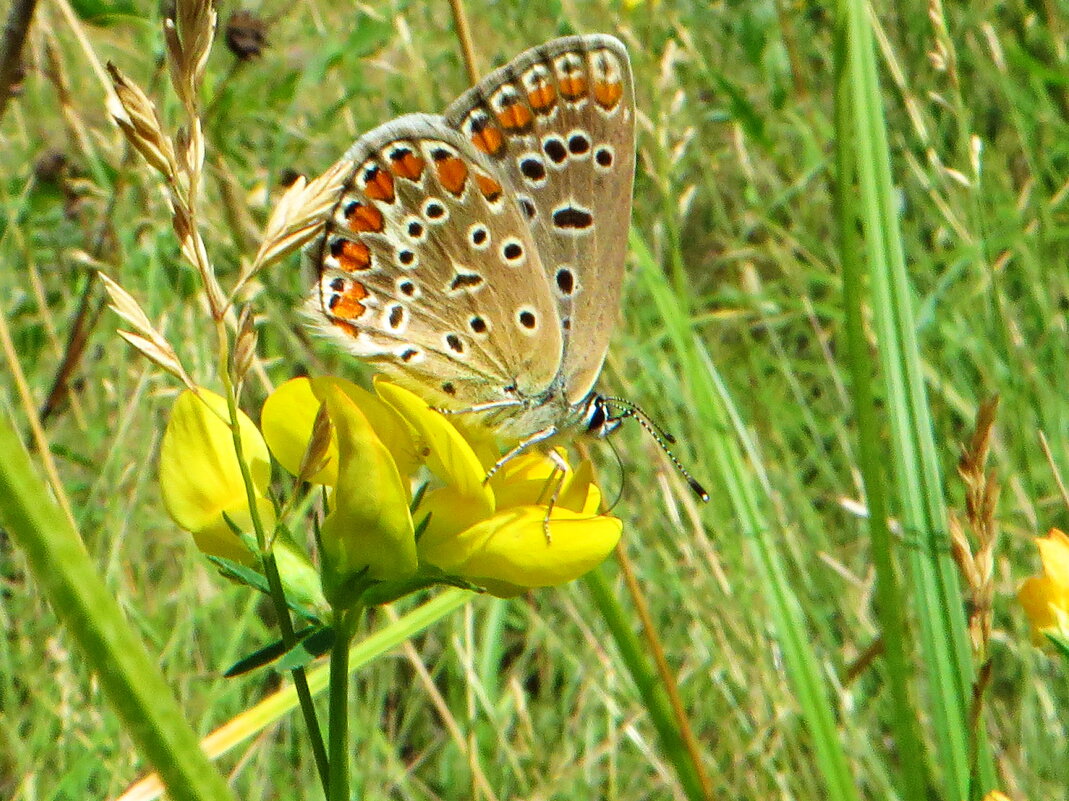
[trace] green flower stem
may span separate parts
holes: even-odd
[[[246,493],[246,497],[260,553],[261,564],[269,585],[271,599],[278,619],[282,641],[287,649],[293,648],[297,643],[284,590],[273,552],[273,538],[268,540],[256,499],[255,487],[249,466],[245,458],[241,439],[237,395],[227,367],[228,338],[224,323],[221,319],[216,326],[220,349],[220,365],[219,374],[225,388],[230,428],[236,455]],[[302,713],[307,728],[318,773],[325,793],[328,789],[329,765],[325,744],[305,672],[303,667],[297,667],[291,671]]]
[[[674,767],[688,801],[705,801],[709,798],[703,785],[702,772],[692,759],[679,729],[665,690],[646,659],[644,646],[632,629],[632,617],[622,609],[605,576],[605,567],[590,571],[583,579],[605,622],[636,687],[660,739],[661,747],[666,757]]]
[[[14,541],[21,547],[40,588],[80,649],[128,733],[146,759],[155,766],[174,801],[223,801],[234,798],[225,781],[199,747],[198,740],[141,640],[131,631],[117,603],[102,582],[76,530],[64,516],[35,472],[29,457],[7,417],[0,414],[0,520]]]
[[[326,747],[304,667],[297,667],[291,671],[302,714],[310,737],[313,754],[324,793],[327,793],[329,785],[329,762]],[[287,649],[294,647],[297,642],[275,557],[271,550],[262,555],[262,563],[278,618],[283,642]]]
[[[349,650],[356,624],[363,609],[358,606],[351,609],[338,612],[336,623],[336,638],[330,658],[329,695],[328,703],[329,713],[329,757],[330,769],[327,801],[349,801],[350,775],[348,718]]]

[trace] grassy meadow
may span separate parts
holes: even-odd
[[[664,693],[620,562],[611,559],[590,579],[504,601],[479,595],[358,667],[350,699],[354,796],[369,801],[451,799],[979,799],[996,787],[1015,801],[1066,797],[1067,662],[1034,646],[1015,592],[1041,566],[1032,538],[1069,522],[1059,474],[1069,471],[1069,331],[1069,12],[1056,3],[752,3],[469,0],[467,12],[481,72],[557,34],[601,31],[621,37],[631,53],[639,112],[637,169],[625,298],[600,388],[640,405],[679,440],[675,452],[713,496],[703,506],[637,424],[589,449],[624,530],[622,543],[678,691],[685,722],[668,734],[651,720]],[[0,294],[4,320],[0,407],[39,463],[44,441],[91,561],[201,737],[290,681],[271,668],[225,680],[223,670],[277,636],[274,609],[259,596],[222,578],[164,512],[155,470],[161,435],[180,385],[120,340],[95,269],[120,281],[174,346],[194,381],[219,391],[214,347],[196,274],[182,258],[158,178],[112,124],[105,102],[110,61],[146,91],[172,135],[185,117],[167,74],[161,10],[144,0],[40,0],[23,55],[24,74],[0,121]],[[224,285],[255,255],[268,214],[294,174],[318,175],[362,132],[405,111],[440,111],[469,85],[447,0],[395,0],[358,4],[316,1],[247,6],[265,27],[261,54],[239,59],[225,33],[236,4],[223,3],[200,97],[207,164],[200,199],[201,235]],[[149,768],[14,538],[0,528],[0,797],[29,801],[116,798]],[[299,310],[307,287],[295,254],[261,272],[245,294],[257,316],[261,367],[247,383],[241,406],[255,418],[270,388],[298,375],[337,374],[367,383],[372,371],[309,334]],[[240,799],[322,798],[303,722],[294,710],[215,761]],[[986,465],[1001,491],[982,514],[969,514],[959,461],[983,403],[999,395]],[[991,559],[974,594],[951,558],[949,531],[956,528]],[[431,599],[437,591],[407,598],[366,618],[358,640]],[[88,338],[64,388],[46,403],[77,328]],[[966,631],[968,613],[990,614],[990,633],[974,653]],[[680,745],[689,726],[700,770]],[[625,615],[610,622],[606,595]],[[638,639],[621,649],[620,625]]]

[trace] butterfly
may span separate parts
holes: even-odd
[[[440,115],[408,114],[381,125],[360,137],[345,155],[355,166],[325,223],[323,232],[306,250],[318,276],[308,307],[319,328],[346,350],[371,364],[443,412],[478,415],[502,442],[515,443],[494,469],[527,449],[563,434],[582,432],[603,438],[628,417],[636,417],[660,440],[662,434],[634,404],[599,394],[593,387],[601,371],[620,306],[635,167],[635,104],[631,67],[625,46],[613,36],[595,34],[558,38],[524,52],[468,90]]]

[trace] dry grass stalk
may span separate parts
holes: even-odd
[[[240,385],[244,379],[255,358],[258,336],[256,330],[251,306],[244,306],[240,313],[237,326],[238,331],[233,350],[232,361],[233,381],[235,385]]]
[[[351,161],[343,158],[334,164],[310,183],[302,176],[292,183],[276,205],[268,221],[261,246],[252,263],[243,274],[235,290],[235,294],[246,281],[267,265],[281,258],[312,239],[318,233],[324,218],[342,190],[354,167]]]
[[[177,181],[178,165],[173,144],[168,136],[164,133],[155,106],[143,91],[129,79],[113,64],[109,62],[107,67],[115,94],[108,97],[108,110],[114,120],[123,132],[129,142],[164,178],[170,185]]]
[[[982,403],[978,411],[973,434],[968,444],[963,447],[957,470],[965,486],[965,516],[976,545],[974,551],[959,520],[951,517],[950,526],[952,553],[967,586],[969,597],[969,627],[975,656],[982,662],[986,656],[991,630],[992,605],[994,592],[993,565],[998,533],[995,515],[1000,489],[994,473],[985,469],[998,403],[997,395]]]
[[[131,331],[118,330],[119,335],[152,362],[180,380],[190,389],[196,391],[196,386],[182,365],[177,353],[164,336],[159,332],[134,298],[116,282],[102,272],[97,273],[110,299],[110,307],[135,330]]]
[[[168,52],[168,62],[173,86],[191,118],[196,119],[197,95],[204,72],[217,24],[217,15],[212,0],[179,0],[176,5],[175,16],[164,21],[165,40]]]

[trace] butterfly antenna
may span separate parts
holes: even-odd
[[[635,419],[655,440],[680,474],[684,477],[691,489],[700,500],[707,503],[711,497],[704,488],[683,465],[668,446],[676,443],[675,438],[658,425],[641,409],[633,403],[620,399],[602,397],[605,402],[622,410],[621,419],[630,417]]]
[[[626,417],[644,418],[654,430],[655,429],[663,440],[669,444],[673,445],[677,444],[676,438],[656,422],[643,409],[632,402],[623,398],[609,397],[602,396],[604,401],[623,410],[627,411]]]

